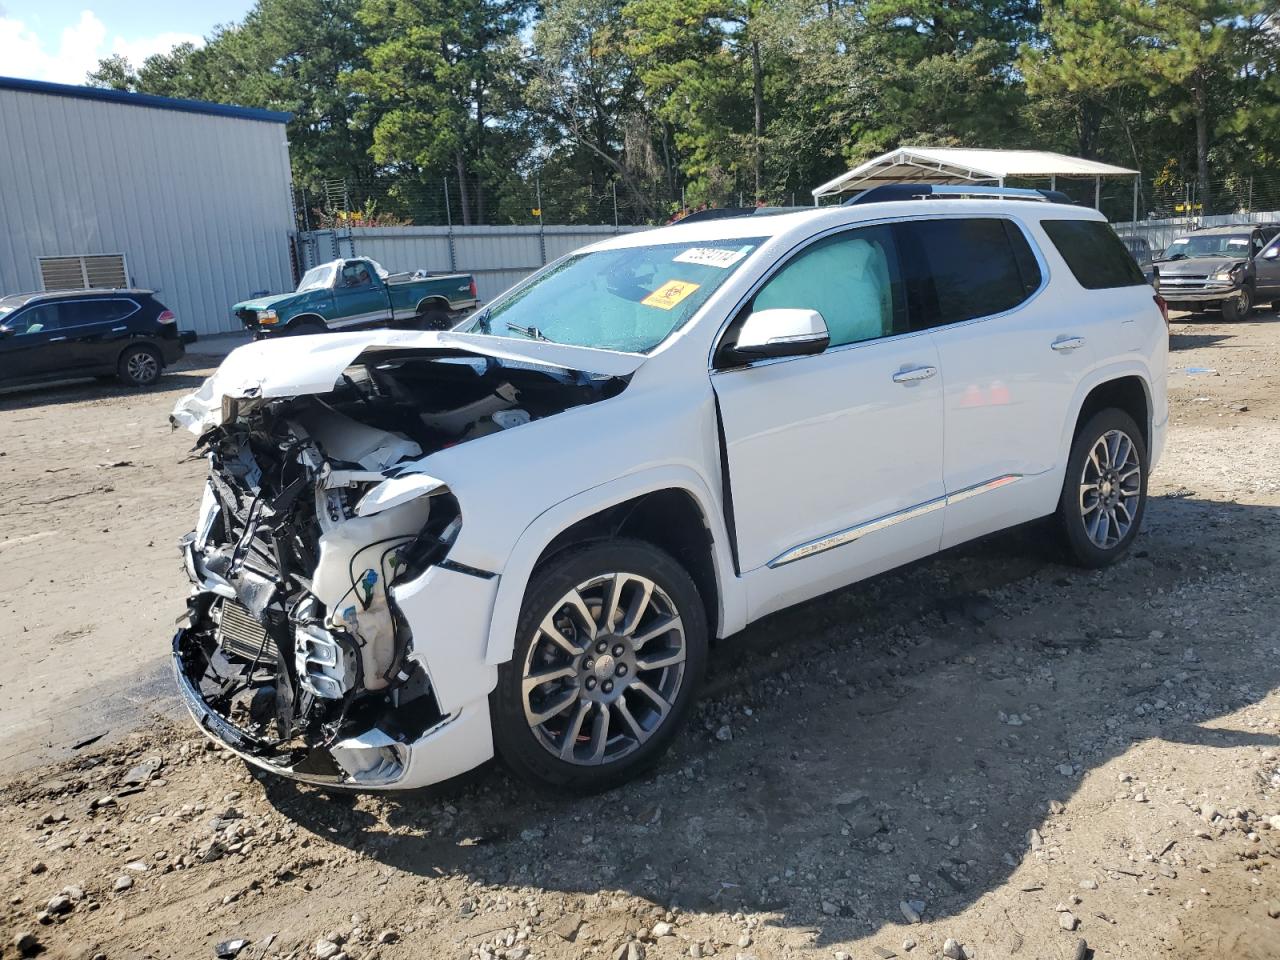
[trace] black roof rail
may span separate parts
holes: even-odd
[[[812,211],[814,207],[783,207],[761,206],[759,207],[739,207],[707,208],[693,212],[677,220],[671,221],[672,225],[736,217],[780,215],[787,213]]]
[[[893,184],[885,184],[865,191],[850,199],[843,202],[843,206],[933,198],[988,198],[1060,203],[1074,205],[1074,201],[1060,191],[1052,190],[973,185]]]

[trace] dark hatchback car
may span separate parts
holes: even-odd
[[[0,386],[93,376],[115,376],[128,385],[142,388],[156,383],[163,370],[185,354],[184,344],[195,339],[194,333],[178,331],[175,314],[154,298],[152,291],[128,289],[97,289],[18,294],[0,297]]]

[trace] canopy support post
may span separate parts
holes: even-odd
[[[1095,176],[1095,209],[1100,210],[1101,176]]]
[[[1053,191],[1056,191],[1057,188],[1056,183],[1056,173],[1050,176],[1051,183],[1049,188]]]
[[[1135,176],[1133,187],[1133,207],[1132,220],[1135,225],[1138,221],[1139,201],[1139,193],[1140,173]]]

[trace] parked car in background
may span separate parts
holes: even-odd
[[[19,294],[0,297],[0,386],[80,377],[113,375],[129,386],[146,387],[155,384],[165,368],[184,355],[184,344],[196,340],[194,331],[179,332],[175,314],[156,299],[152,291],[132,289],[88,289]]]
[[[1280,305],[1280,247],[1275,242],[1280,232],[1279,224],[1239,224],[1200,229],[1176,238],[1153,263],[1159,273],[1159,288],[1171,309],[1197,311],[1219,308],[1225,320],[1234,321],[1245,319],[1257,303]]]
[[[1153,266],[1153,255],[1149,242],[1144,238],[1135,236],[1121,235],[1119,238],[1141,269],[1148,282],[1154,285],[1156,272]]]
[[[1097,569],[1124,557],[1142,525],[1149,475],[1166,441],[1168,331],[1160,300],[1101,215],[1090,208],[1001,198],[869,201],[790,214],[717,218],[616,237],[558,259],[449,332],[381,332],[247,344],[232,352],[211,379],[176,405],[171,419],[196,434],[210,467],[194,529],[180,545],[192,585],[172,648],[179,691],[202,730],[261,768],[315,783],[364,788],[413,788],[445,779],[500,755],[525,779],[590,791],[628,779],[659,759],[694,706],[712,638],[731,636],[765,615],[1015,524],[1051,516],[1070,559]]]
[[[389,274],[380,264],[368,258],[338,259],[307,270],[293,293],[255,298],[234,305],[233,310],[240,323],[258,339],[268,336],[320,333],[330,330],[383,326],[417,329],[445,329],[477,305],[477,287],[470,274],[428,275],[421,271],[413,274]]]

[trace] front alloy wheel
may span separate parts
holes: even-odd
[[[1248,319],[1253,305],[1251,292],[1248,287],[1243,287],[1230,298],[1222,303],[1222,313],[1224,321],[1235,322]]]
[[[616,540],[567,555],[535,574],[527,594],[513,660],[503,666],[491,704],[498,750],[516,771],[538,781],[580,790],[602,789],[627,778],[657,759],[673,737],[693,701],[705,660],[706,628],[702,603],[688,574],[670,556],[646,543]]]

